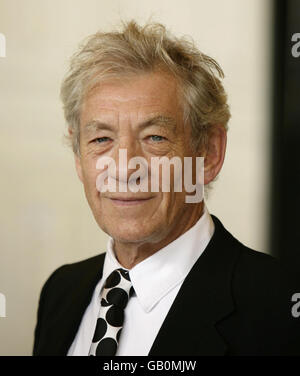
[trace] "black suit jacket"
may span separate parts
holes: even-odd
[[[244,246],[227,231],[216,217],[212,216],[215,226],[215,232],[207,247],[186,278],[151,348],[149,355],[300,355],[299,321],[291,316],[291,295],[296,292],[289,284],[286,277],[277,260],[269,256],[252,250]],[[66,355],[78,330],[83,315],[91,299],[95,287],[102,275],[105,254],[100,255],[77,263],[62,266],[53,273],[43,287],[40,298],[34,344],[33,355]]]

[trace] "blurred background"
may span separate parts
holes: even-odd
[[[31,355],[40,288],[52,271],[62,264],[81,260],[105,251],[107,236],[98,228],[87,204],[82,187],[75,173],[72,151],[62,142],[66,129],[59,97],[60,84],[68,66],[68,59],[83,38],[99,30],[107,31],[119,25],[121,20],[134,19],[141,23],[151,20],[163,23],[177,36],[189,35],[194,39],[199,49],[217,60],[225,72],[224,84],[228,93],[232,116],[229,125],[227,154],[222,172],[210,194],[207,204],[210,212],[218,216],[229,231],[246,245],[257,250],[279,256],[294,265],[300,265],[294,234],[298,234],[299,192],[299,166],[297,154],[299,139],[299,69],[300,59],[291,55],[291,34],[300,33],[299,17],[300,11],[296,1],[276,2],[269,0],[188,0],[184,1],[160,0],[25,0],[0,0],[0,31],[6,38],[6,57],[0,57],[0,171],[1,175],[0,196],[1,204],[0,227],[0,292],[6,299],[6,317],[0,317],[0,355]]]

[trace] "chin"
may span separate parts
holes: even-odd
[[[106,228],[106,232],[116,241],[124,243],[139,243],[149,241],[154,238],[155,234],[157,234],[158,228],[149,228],[151,227],[145,228],[140,226],[136,223],[132,223],[131,225],[127,223],[126,225],[111,229],[112,228]]]

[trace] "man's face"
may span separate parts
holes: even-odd
[[[113,158],[116,162],[118,179],[119,167],[119,149],[126,149],[128,162],[132,157],[140,156],[148,161],[149,183],[151,174],[151,157],[166,157],[170,159],[175,156],[179,157],[183,161],[184,156],[193,156],[190,146],[190,133],[183,123],[183,112],[176,81],[172,76],[165,73],[158,72],[134,76],[130,79],[110,81],[94,89],[87,97],[82,106],[80,126],[80,158],[76,157],[76,165],[79,176],[83,183],[87,199],[97,222],[100,227],[117,241],[139,243],[150,242],[158,242],[167,237],[169,232],[184,218],[188,216],[191,205],[185,203],[185,192],[175,192],[172,188],[173,181],[171,168],[170,192],[152,192],[149,185],[149,192],[118,192],[118,183],[116,192],[99,192],[96,186],[96,179],[100,172],[96,168],[97,160],[101,157],[107,156]],[[128,178],[135,171],[128,169]]]

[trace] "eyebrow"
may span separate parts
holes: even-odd
[[[175,132],[176,128],[176,123],[175,119],[172,118],[167,116],[159,115],[146,120],[142,122],[138,125],[139,130],[142,130],[150,126],[157,125],[163,125],[170,129],[171,131]],[[107,123],[104,123],[98,120],[93,120],[89,122],[88,122],[84,128],[83,131],[85,132],[101,130],[108,130],[112,131],[114,130],[113,126]]]

